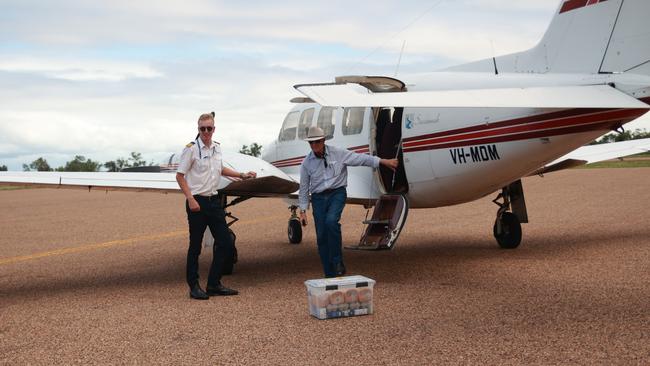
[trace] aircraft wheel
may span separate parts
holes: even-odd
[[[301,242],[302,238],[302,228],[300,220],[296,218],[292,219],[290,219],[288,223],[288,238],[290,243],[293,244],[298,244]]]
[[[504,249],[513,249],[518,247],[521,241],[522,235],[521,225],[516,215],[510,212],[504,212],[501,216],[500,220],[501,228],[501,232],[497,233],[497,223],[495,222],[493,229],[494,236],[499,246]]]
[[[233,273],[234,264],[238,262],[238,256],[237,249],[235,245],[236,240],[236,236],[234,232],[230,229],[229,228],[229,233],[230,233],[233,245],[233,250],[232,255],[231,257],[224,260],[224,264],[223,268],[222,275],[229,275]]]

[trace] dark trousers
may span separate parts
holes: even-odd
[[[199,282],[199,257],[201,253],[202,243],[205,230],[208,226],[215,240],[213,248],[213,257],[208,277],[207,286],[214,287],[218,285],[220,281],[224,264],[224,259],[232,257],[234,245],[227,225],[225,219],[225,213],[217,196],[213,196],[209,198],[200,196],[194,196],[202,209],[196,213],[189,210],[189,206],[186,200],[186,210],[188,218],[189,228],[189,247],[187,256],[186,279],[190,287]]]
[[[311,194],[311,200],[317,237],[317,243],[319,254],[323,268],[326,277],[334,277],[336,274],[336,267],[338,263],[343,264],[341,227],[339,222],[344,208],[347,195],[345,187],[341,187],[336,189],[320,193]]]

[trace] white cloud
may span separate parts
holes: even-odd
[[[134,62],[122,62],[107,60],[87,60],[41,57],[18,57],[11,57],[0,60],[0,71],[24,73],[34,73],[43,75],[48,77],[73,81],[122,81],[129,78],[154,78],[163,76],[162,74],[148,65]]]

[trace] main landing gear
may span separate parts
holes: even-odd
[[[493,202],[499,206],[493,230],[494,236],[499,246],[504,249],[513,249],[518,247],[521,242],[522,234],[521,223],[527,223],[528,221],[521,179],[503,188]]]
[[[234,232],[230,227],[239,220],[239,219],[226,210],[227,207],[233,206],[250,198],[251,197],[237,197],[228,204],[226,195],[220,196],[222,208],[224,209],[226,218],[231,220],[227,224],[233,245],[233,252],[228,257],[224,259],[224,264],[222,272],[223,275],[229,275],[233,273],[234,266],[238,261],[238,254],[236,246],[236,236]],[[206,247],[210,247],[216,243],[208,227],[204,233],[203,246]]]
[[[291,216],[288,222],[288,228],[287,230],[289,242],[292,244],[299,244],[302,240],[302,224],[300,218],[297,213],[298,206],[292,205],[289,208],[291,212]]]
[[[232,252],[230,257],[225,259],[224,262],[224,266],[222,272],[223,275],[229,275],[233,273],[234,265],[235,264],[236,264],[238,260],[238,256],[237,249],[235,245],[236,240],[236,236],[232,229],[228,229],[232,240],[233,246],[233,252]]]

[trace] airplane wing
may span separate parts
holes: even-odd
[[[112,190],[145,191],[180,192],[174,173],[138,173],[120,172],[115,173],[107,172],[9,172],[0,172],[0,185],[25,185],[45,187],[55,187]],[[255,171],[258,175],[256,179],[244,180],[227,177],[222,177],[218,188],[221,193],[231,196],[265,197],[278,196],[284,196],[295,191],[299,188],[299,184],[279,169],[261,159],[241,154],[224,153],[223,165],[242,172]]]
[[[595,145],[584,146],[575,150],[570,153],[559,158],[534,172],[530,175],[542,174],[565,169],[577,166],[603,161],[650,151],[650,138],[642,139]]]
[[[413,107],[466,108],[618,108],[649,108],[648,105],[612,87],[605,85],[548,87],[514,88],[429,91],[370,93],[368,89],[356,84],[302,84],[293,86],[300,92],[320,105],[336,107]]]

